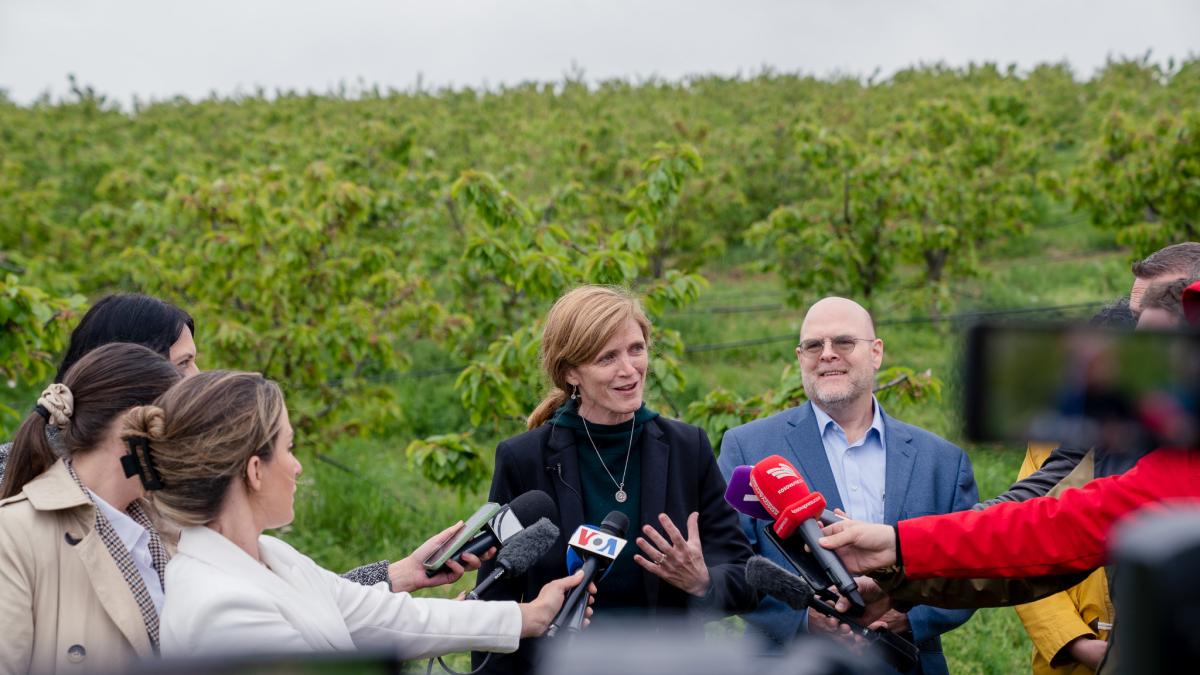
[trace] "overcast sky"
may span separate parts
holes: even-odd
[[[954,65],[986,60],[1028,67],[1039,62],[1068,60],[1080,76],[1088,76],[1111,55],[1140,55],[1150,48],[1158,61],[1200,53],[1200,3],[1195,0],[829,0],[813,2],[774,0],[442,0],[426,2],[383,0],[0,0],[0,86],[15,101],[28,102],[47,90],[57,97],[67,90],[67,73],[119,100],[252,92],[255,87],[326,91],[343,82],[352,87],[361,81],[401,89],[412,88],[420,76],[427,86],[493,86],[530,80],[560,80],[576,63],[589,79],[660,76],[673,79],[699,73],[748,74],[764,67],[815,74],[890,72],[920,62],[942,61]]]

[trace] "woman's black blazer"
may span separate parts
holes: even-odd
[[[745,580],[744,567],[752,552],[733,509],[724,501],[725,483],[706,435],[700,428],[660,416],[647,422],[641,436],[641,522],[659,528],[658,513],[666,513],[686,536],[686,519],[692,511],[698,511],[701,543],[713,586],[705,598],[697,598],[643,571],[646,605],[654,617],[693,611],[729,614],[753,610],[758,597]],[[566,539],[584,522],[577,451],[574,431],[547,423],[498,444],[489,501],[505,504],[528,490],[543,490],[557,503],[560,537],[554,548],[525,575],[501,582],[485,593],[485,600],[533,600],[546,582],[566,576]],[[492,654],[485,673],[523,673],[535,671],[537,646],[541,639],[525,639],[517,652],[508,655]],[[638,552],[634,539],[641,533],[629,532],[625,556]],[[489,561],[479,570],[480,579],[490,573],[495,564]],[[473,658],[477,666],[483,655],[476,653]]]

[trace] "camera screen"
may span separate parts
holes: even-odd
[[[1077,325],[978,325],[969,330],[966,351],[966,432],[974,441],[1050,441],[1082,447],[1137,448],[1193,444],[1197,439],[1197,406],[1200,390],[1200,337],[1192,333],[1158,332],[1122,332]]]

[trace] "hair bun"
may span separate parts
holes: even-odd
[[[165,414],[161,407],[151,405],[133,407],[125,416],[122,438],[127,438],[131,436],[144,436],[152,442],[163,438],[165,434]]]

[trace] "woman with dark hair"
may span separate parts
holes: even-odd
[[[60,382],[73,365],[87,354],[101,346],[112,343],[133,343],[142,345],[166,358],[185,377],[199,373],[194,335],[194,321],[188,313],[173,304],[154,297],[140,294],[115,294],[101,298],[85,315],[72,333],[68,347],[55,381]],[[431,579],[426,577],[414,559],[418,560],[456,532],[458,526],[452,526],[429,540],[407,558],[396,562],[383,560],[356,568],[345,573],[344,577],[363,585],[386,583],[392,591],[409,591],[456,581],[465,571],[478,569],[481,560],[469,553],[464,555],[466,566],[459,566],[454,560],[447,563],[448,570]],[[0,483],[8,470],[21,471],[23,476],[32,476],[29,467],[23,470],[11,465],[23,463],[20,458],[9,456],[13,443],[0,444]],[[49,447],[62,453],[55,424],[47,424],[45,430]]]
[[[114,294],[103,298],[90,308],[72,334],[68,348],[54,380],[60,383],[66,372],[83,356],[97,347],[114,342],[125,342],[143,345],[166,358],[177,367],[185,377],[199,372],[196,361],[195,330],[194,320],[187,312],[172,304],[157,298],[141,294]]]
[[[558,545],[523,577],[499,583],[488,598],[530,599],[545,582],[563,574],[566,564],[566,539],[582,524],[598,525],[610,511],[621,511],[630,521],[626,545],[598,585],[595,605],[599,626],[619,618],[660,622],[686,614],[721,615],[751,610],[758,599],[745,580],[744,565],[752,553],[733,510],[724,502],[725,483],[704,430],[662,416],[645,406],[643,395],[652,328],[638,301],[624,289],[585,285],[559,297],[546,318],[541,347],[542,368],[554,388],[528,418],[529,431],[499,443],[489,501],[504,503],[529,490],[542,490],[556,499],[562,534]],[[537,640],[525,640],[516,654],[490,660],[486,672],[524,673],[537,670]],[[492,566],[486,563],[479,574],[488,575]]]
[[[142,499],[142,484],[121,470],[125,447],[120,435],[123,414],[130,409],[153,401],[181,377],[176,367],[143,346],[120,343],[94,349],[64,373],[63,381],[49,386],[17,433],[8,472],[0,489],[0,635],[0,672],[120,671],[139,658],[154,655],[158,640],[158,616],[162,603],[162,576],[168,553]],[[48,424],[58,427],[58,450],[50,446],[46,433]]]
[[[102,298],[89,309],[71,335],[67,350],[59,366],[54,382],[61,383],[69,369],[86,354],[101,346],[112,343],[130,343],[142,345],[165,358],[177,367],[184,376],[198,373],[194,336],[195,326],[192,317],[177,306],[157,298],[140,294],[114,294]],[[2,481],[8,466],[12,443],[0,444],[0,481]],[[48,439],[52,448],[57,445],[55,426],[47,425]]]

